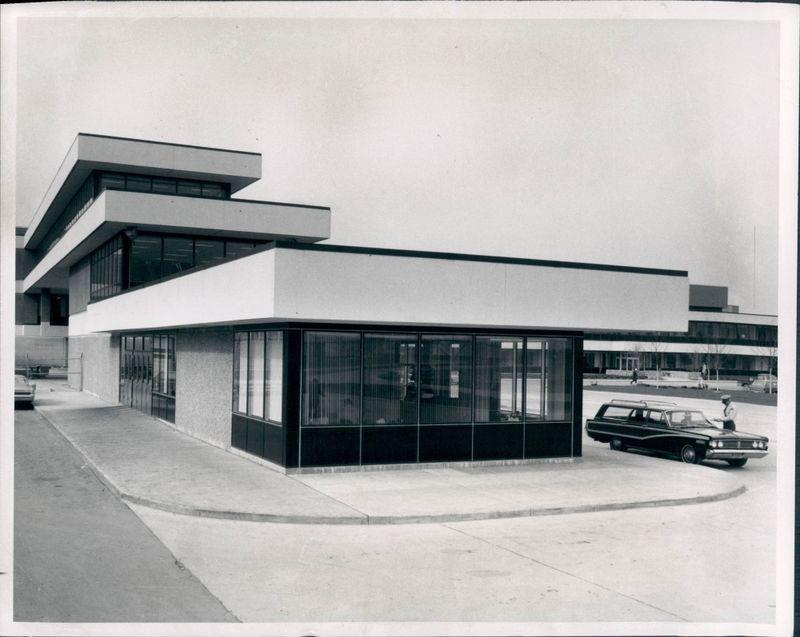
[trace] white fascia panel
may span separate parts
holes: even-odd
[[[525,327],[549,329],[592,329],[686,331],[688,327],[688,277],[680,276],[532,265],[525,265],[401,256],[305,250],[277,249],[275,316],[287,319],[499,327]]]
[[[689,311],[689,320],[694,321],[698,321],[722,323],[729,323],[753,325],[773,326],[777,326],[778,322],[778,317],[774,315],[765,315],[740,313],[718,312]]]
[[[208,199],[108,190],[103,192],[43,258],[25,279],[24,288],[28,290],[35,287],[62,287],[66,284],[67,268],[120,230],[130,226],[152,231],[175,232],[266,240],[293,238],[302,243],[323,240],[330,236],[330,210],[326,209],[244,201]],[[57,268],[63,270],[55,277],[43,278]]]
[[[24,287],[26,291],[36,287],[53,287],[53,285],[41,285],[44,278],[54,269],[60,267],[68,268],[68,264],[60,266],[83,242],[102,226],[106,217],[106,193],[102,193],[90,206],[52,248],[39,262],[24,280]],[[106,238],[94,237],[98,243]],[[66,280],[66,272],[61,274],[61,278]]]
[[[239,235],[255,239],[269,239],[294,238],[301,242],[313,242],[330,237],[330,210],[325,209],[246,201],[171,196],[167,195],[124,191],[106,191],[106,221],[151,229],[179,231],[189,233]]]
[[[69,332],[70,336],[99,332],[146,330],[254,322],[268,320],[274,316],[274,292],[275,250],[268,250],[159,283],[130,291],[105,300],[89,304],[78,320],[70,319]]]
[[[117,138],[80,133],[72,144],[33,217],[24,238],[26,247],[35,248],[48,229],[56,219],[74,191],[94,169],[117,171],[225,182],[229,184],[233,193],[261,178],[261,154],[221,149],[195,147],[141,140]]]
[[[112,164],[119,170],[129,167],[139,172],[144,169],[187,174],[219,181],[223,178],[250,183],[261,178],[261,154],[245,153],[227,150],[195,147],[130,139],[126,139],[80,134],[78,138],[78,157],[82,161]]]

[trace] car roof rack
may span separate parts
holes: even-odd
[[[618,404],[623,403],[628,404],[649,406],[650,405],[668,405],[677,406],[677,403],[669,401],[654,401],[636,400],[616,399],[612,399],[610,403]]]

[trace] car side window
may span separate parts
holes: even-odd
[[[647,422],[652,425],[659,426],[667,426],[666,418],[663,413],[664,412],[652,410],[648,412]]]
[[[608,406],[602,414],[602,418],[617,421],[626,421],[633,410],[629,407]]]
[[[642,423],[646,422],[644,409],[634,409],[630,415],[629,418],[630,421],[636,423]]]

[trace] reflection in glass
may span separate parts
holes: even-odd
[[[428,424],[441,424],[467,422],[471,422],[472,396],[472,336],[451,336],[423,335],[420,371],[420,422]]]
[[[476,377],[475,418],[476,422],[492,422],[513,421],[518,422],[522,420],[523,372],[523,338],[518,338],[477,336],[476,341]]]
[[[566,339],[548,339],[546,343],[546,369],[545,394],[546,414],[547,420],[566,420],[571,418],[572,354],[570,341]]]
[[[544,415],[542,410],[543,400],[542,372],[543,358],[542,354],[544,345],[543,341],[529,338],[528,337],[526,345],[526,404],[525,408],[526,418],[532,420],[541,419]]]
[[[248,415],[260,418],[264,417],[264,385],[265,337],[264,332],[251,332],[249,345],[248,368]]]
[[[408,424],[417,422],[417,336],[408,334],[364,334],[364,424]]]
[[[306,332],[304,336],[303,423],[307,425],[360,425],[360,333]]]
[[[233,377],[234,381],[233,390],[233,411],[244,414],[247,410],[247,369],[248,347],[248,332],[237,332],[235,335],[234,346]]]
[[[130,287],[156,280],[161,277],[161,238],[156,236],[139,235],[131,242],[130,269]]]
[[[168,237],[164,237],[163,252],[162,277],[164,277],[193,268],[193,240],[188,238]]]
[[[266,411],[265,418],[276,423],[282,422],[283,352],[283,334],[279,331],[268,331],[266,335],[266,358],[267,362],[265,383]]]
[[[210,265],[221,262],[224,258],[224,243],[222,240],[202,239],[195,239],[195,267]]]

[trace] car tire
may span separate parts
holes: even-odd
[[[609,442],[611,450],[618,451],[623,451],[627,450],[627,445],[619,438],[614,438]]]
[[[682,462],[690,464],[696,464],[700,462],[702,458],[693,445],[689,444],[684,444],[680,449],[679,455]]]
[[[746,464],[748,459],[746,458],[741,458],[739,459],[731,459],[727,460],[728,464],[733,467],[742,467]]]

